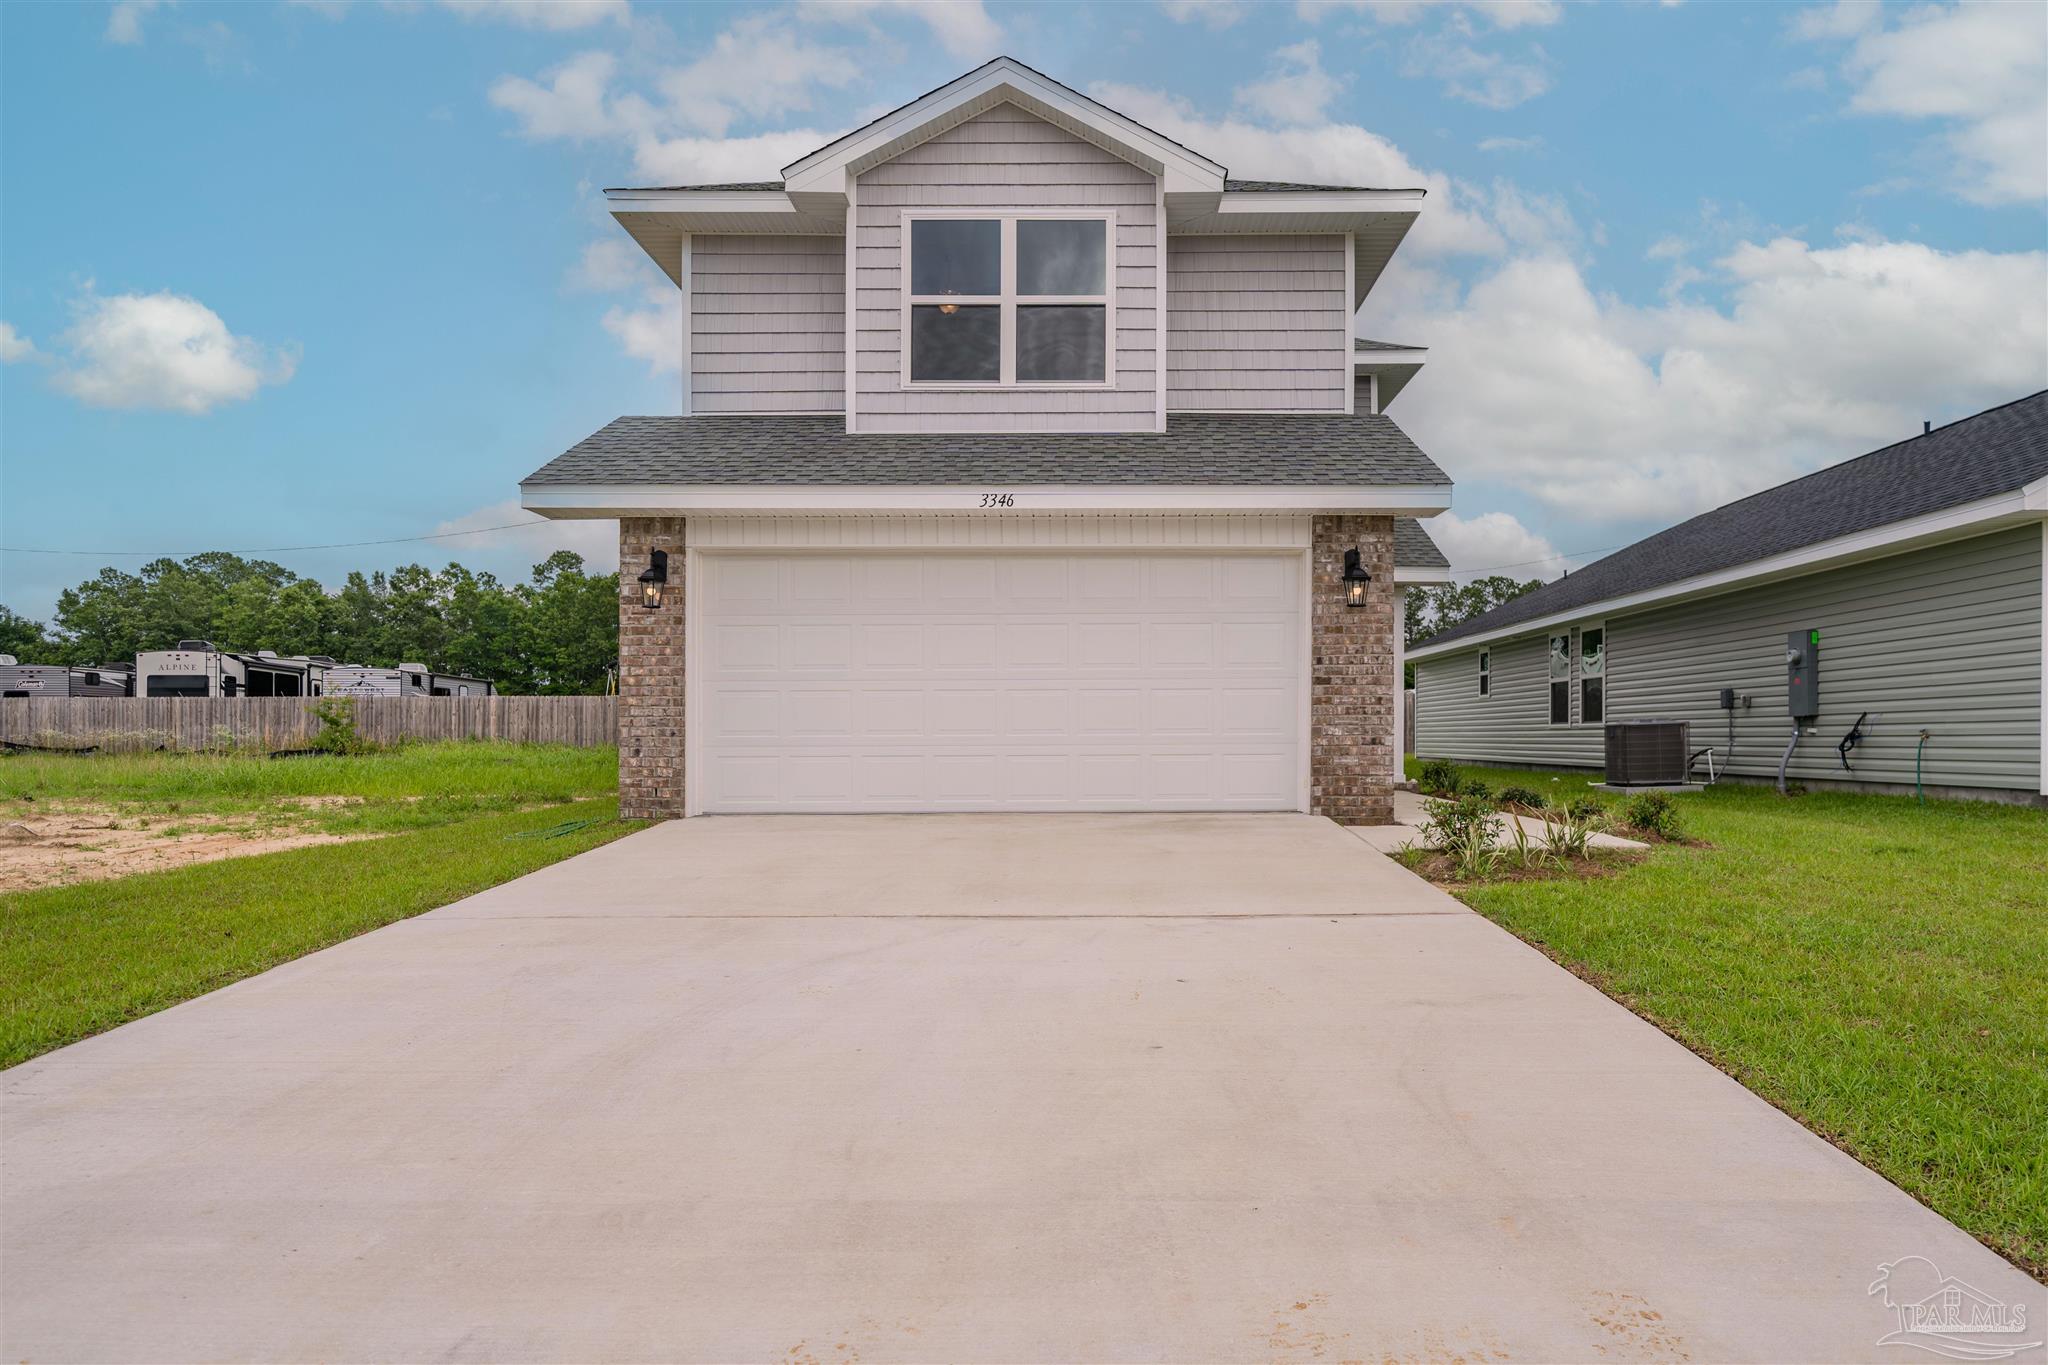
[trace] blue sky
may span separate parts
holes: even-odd
[[[1430,186],[1426,216],[1360,316],[1359,333],[1431,345],[1433,361],[1391,412],[1459,482],[1456,512],[1436,528],[1462,569],[1541,573],[1737,495],[2048,384],[2048,9],[2037,7],[1335,3],[1054,6],[896,3],[663,6],[630,0],[205,5],[187,2],[0,6],[0,559],[0,602],[42,617],[62,586],[141,554],[382,540],[516,522],[516,479],[616,415],[677,409],[670,298],[601,210],[600,185],[762,176],[839,132],[1004,51],[1188,141],[1244,175]],[[451,559],[516,577],[557,543],[609,565],[603,524],[271,555],[335,587],[345,570]]]

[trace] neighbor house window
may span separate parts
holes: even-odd
[[[1580,721],[1586,724],[1598,724],[1604,720],[1604,627],[1590,627],[1581,629],[1579,666],[1580,676]]]
[[[1551,635],[1549,639],[1548,666],[1549,690],[1549,722],[1553,725],[1568,725],[1570,721],[1571,636],[1567,634]]]
[[[941,385],[1097,385],[1112,381],[1110,343],[1113,329],[1109,268],[1113,221],[1109,216],[988,215],[979,217],[913,216],[906,221],[905,378],[909,383]]]
[[[1485,697],[1490,695],[1490,652],[1486,650],[1480,650],[1477,656],[1477,667],[1478,695]]]

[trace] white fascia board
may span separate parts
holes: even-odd
[[[1418,212],[1426,194],[1423,189],[1360,189],[1336,191],[1223,191],[1216,209],[1218,215],[1251,214],[1380,214],[1395,211]]]
[[[912,485],[568,485],[522,488],[521,507],[549,518],[604,518],[696,512],[980,512],[989,496],[1010,496],[1012,505],[988,510],[989,514],[1157,511],[1164,512],[1290,512],[1341,511],[1426,517],[1449,509],[1450,486],[1391,486],[1007,485],[995,480],[973,487]]]
[[[1370,351],[1354,351],[1354,372],[1364,372],[1394,366],[1422,365],[1428,362],[1428,348],[1415,347],[1395,350],[1381,349]]]
[[[1428,567],[1404,567],[1397,565],[1395,569],[1395,584],[1403,586],[1426,586],[1447,585],[1453,581],[1451,572],[1448,568]]]
[[[793,214],[797,211],[785,190],[704,190],[626,189],[605,191],[606,202],[613,212],[636,211],[755,214],[785,212]]]
[[[2048,511],[2048,479],[2022,489],[1806,546],[1792,551],[1634,593],[1604,599],[1437,645],[1419,646],[1409,652],[1411,661],[1453,654],[1505,640],[1545,633],[1554,626],[1598,619],[1736,590],[1776,577],[1792,577],[1886,557],[2041,519]]]
[[[790,193],[843,193],[852,166],[884,153],[890,144],[914,134],[921,126],[975,100],[1011,92],[1091,128],[1159,166],[1168,191],[1221,190],[1226,168],[1063,86],[1007,57],[1000,57],[789,165],[782,172]]]

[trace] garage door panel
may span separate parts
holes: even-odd
[[[1301,715],[1307,700],[1298,555],[1021,552],[999,554],[705,555],[694,677],[704,681],[692,727],[698,745],[692,779],[704,811],[1298,809]]]

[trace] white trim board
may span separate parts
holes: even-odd
[[[1408,657],[1418,661],[1460,652],[1488,643],[1551,633],[1552,628],[1731,591],[1773,578],[1799,576],[1886,557],[1953,540],[1964,539],[2040,519],[2048,507],[2048,480],[2039,481],[2022,489],[1806,546],[1792,551],[1629,594],[1606,598],[1443,643],[1417,647]]]
[[[672,515],[681,512],[984,511],[984,498],[1010,497],[1010,505],[985,509],[990,516],[1035,512],[1135,511],[1244,512],[1337,511],[1428,517],[1449,509],[1452,494],[1449,486],[1383,486],[1015,485],[993,480],[977,486],[889,485],[552,485],[521,490],[521,507],[550,518],[601,518]]]

